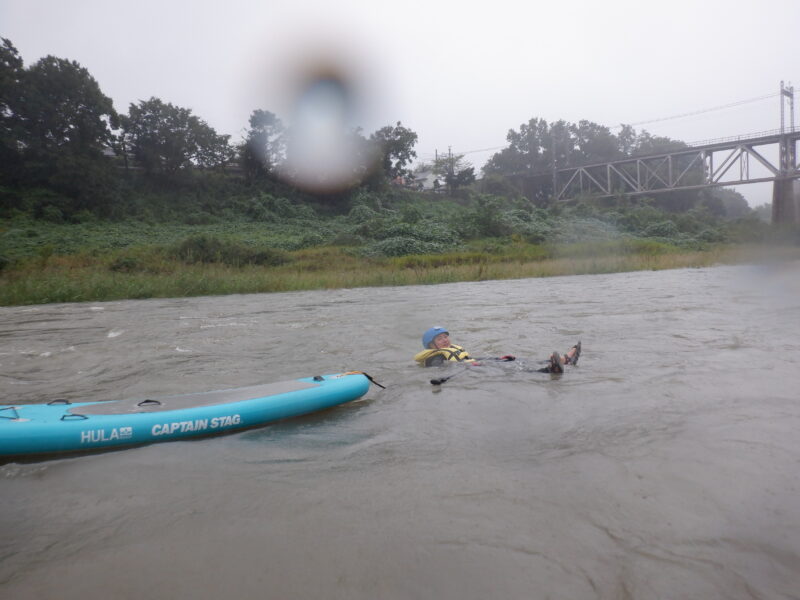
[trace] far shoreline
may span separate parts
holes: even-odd
[[[418,285],[579,275],[710,267],[724,265],[791,261],[800,259],[800,247],[785,245],[734,245],[701,250],[648,254],[617,253],[535,259],[487,257],[460,261],[457,253],[438,261],[429,255],[377,261],[361,259],[336,251],[299,252],[295,262],[275,267],[249,265],[234,267],[218,264],[162,264],[130,272],[110,270],[105,262],[84,257],[51,257],[37,265],[0,272],[0,305],[9,307],[50,304],[188,297]]]

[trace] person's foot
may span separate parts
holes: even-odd
[[[558,374],[563,373],[562,361],[559,353],[554,351],[551,356],[549,360],[549,372]]]
[[[564,356],[564,364],[576,365],[580,356],[581,352],[581,341],[579,340],[577,344],[572,347]]]

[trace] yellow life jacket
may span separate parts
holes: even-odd
[[[460,362],[473,360],[465,349],[456,345],[452,345],[448,347],[439,349],[427,349],[420,352],[414,356],[414,360],[422,366],[430,366],[433,361],[430,359],[441,356],[444,361],[451,361]]]

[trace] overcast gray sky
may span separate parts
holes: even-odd
[[[358,117],[367,133],[399,120],[419,134],[417,152],[423,161],[451,148],[480,168],[490,155],[505,144],[506,132],[535,117],[576,122],[584,118],[613,128],[622,123],[643,123],[635,129],[690,142],[779,128],[780,124],[779,81],[793,82],[800,102],[800,0],[763,0],[740,6],[727,0],[651,2],[646,0],[557,0],[545,2],[442,0],[387,2],[360,0],[191,0],[0,0],[0,35],[14,42],[27,66],[48,54],[77,61],[89,70],[120,112],[127,112],[128,104],[154,96],[189,109],[220,132],[241,138],[251,111],[259,107],[289,118],[288,81],[323,58],[345,70],[366,107]],[[769,200],[769,183],[737,187],[753,206]],[[661,119],[770,95],[763,99],[679,119]]]

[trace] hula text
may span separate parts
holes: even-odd
[[[199,432],[237,426],[241,424],[242,420],[240,414],[235,414],[205,419],[199,419],[156,424],[152,426],[150,434],[155,437],[182,433]],[[119,428],[85,430],[80,433],[80,444],[107,442],[122,440],[132,440],[134,435],[133,427],[117,427]]]

